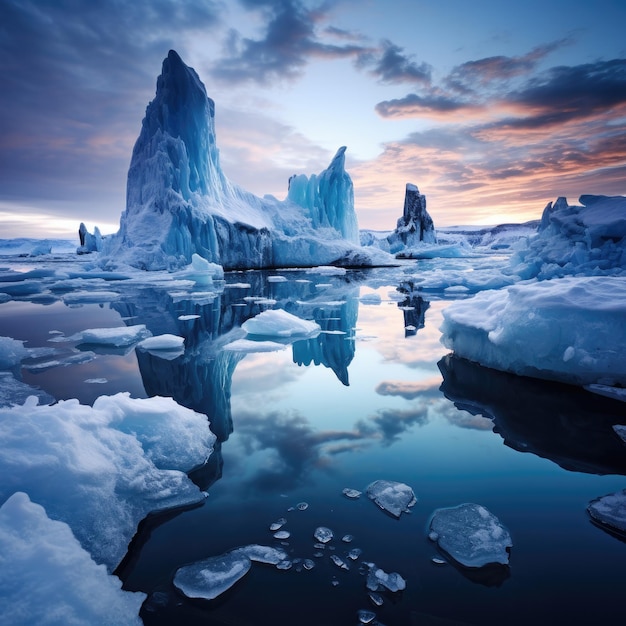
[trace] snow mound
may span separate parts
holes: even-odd
[[[442,343],[457,355],[485,366],[518,374],[582,385],[600,384],[626,387],[626,324],[626,277],[566,277],[560,279],[519,284],[501,290],[481,292],[469,300],[456,301],[443,311]]]
[[[491,512],[481,505],[466,503],[455,507],[438,509],[434,514],[430,525],[432,538],[437,542],[438,546],[460,564],[467,567],[476,568],[491,564],[509,564],[509,551],[512,546],[512,541],[508,531]]]
[[[61,401],[51,406],[39,406],[32,397],[23,405],[0,409],[0,474],[4,477],[0,486],[0,503],[18,491],[27,492],[31,499],[44,507],[50,517],[67,523],[76,537],[97,563],[104,563],[111,572],[119,564],[140,521],[151,512],[198,503],[205,498],[185,473],[205,462],[212,451],[215,439],[205,416],[183,407],[170,398],[131,399],[127,393],[98,397],[92,406],[82,405],[76,400]]]
[[[121,581],[115,576],[108,574],[105,567],[97,564],[79,543],[66,523],[49,519],[43,507],[32,502],[25,493],[16,492],[0,508],[0,603],[2,607],[2,623],[6,626],[12,625],[35,624],[87,626],[98,624],[103,626],[134,625],[140,626],[142,622],[138,615],[146,594],[123,591]]]

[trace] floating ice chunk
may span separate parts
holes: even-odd
[[[255,353],[279,351],[285,349],[287,345],[271,341],[256,341],[242,338],[242,339],[235,340],[225,345],[223,349],[234,352],[249,353]]]
[[[371,601],[375,606],[379,607],[383,605],[384,601],[383,597],[380,594],[372,592],[369,592],[368,595]]]
[[[406,582],[402,576],[396,572],[388,573],[375,565],[371,564],[367,577],[366,584],[367,589],[374,592],[378,591],[383,587],[392,592],[400,591],[406,589]]]
[[[280,275],[274,275],[276,276],[271,276],[267,277],[267,281],[269,282],[278,283],[286,282],[289,280],[285,277]]]
[[[373,292],[375,293],[368,293],[360,296],[359,300],[362,304],[371,305],[380,305],[382,301],[380,294]]]
[[[144,324],[109,328],[100,328],[88,329],[78,333],[68,338],[71,341],[75,341],[86,344],[101,345],[106,345],[120,347],[130,345],[138,342],[150,336],[151,333]]]
[[[0,369],[9,369],[19,364],[21,360],[29,356],[29,351],[24,347],[24,343],[25,342],[8,337],[0,337]]]
[[[289,538],[291,534],[288,531],[280,530],[276,532],[275,531],[274,538],[281,540]]]
[[[509,564],[509,551],[512,546],[512,541],[508,531],[499,521],[496,517],[483,506],[471,503],[466,503],[455,507],[438,509],[434,514],[431,523],[431,530],[437,535],[436,539],[438,546],[458,562],[467,567],[481,567],[485,565],[497,563],[502,564]]]
[[[251,288],[251,284],[249,283],[245,283],[242,282],[238,283],[228,283],[224,285],[224,288],[241,289],[247,289]]]
[[[348,543],[352,542],[354,538],[353,535],[349,534],[347,534],[342,537],[342,541],[346,543]]]
[[[136,346],[147,351],[181,351],[184,347],[184,339],[183,337],[171,334],[164,334],[160,335],[149,337],[140,341]]]
[[[370,624],[376,618],[376,614],[371,611],[365,610],[359,610],[357,614],[358,615],[359,623],[364,624]]]
[[[442,565],[446,564],[446,561],[445,560],[438,557],[433,557],[431,560],[432,563],[438,565]]]
[[[104,378],[88,378],[90,379],[85,379],[84,383],[91,384],[104,384],[108,382],[108,379]]]
[[[346,268],[331,266],[318,266],[307,269],[307,273],[317,274],[327,276],[344,276],[347,272]]]
[[[326,527],[317,527],[314,533],[314,537],[322,544],[325,544],[332,540],[333,536],[334,536],[333,531]]]
[[[345,570],[349,570],[349,567],[346,562],[337,555],[333,554],[330,558],[333,563],[338,567]]]
[[[249,334],[260,336],[274,336],[283,337],[300,336],[311,337],[317,335],[321,330],[319,325],[312,321],[304,320],[281,309],[267,310],[244,322],[241,327]]]
[[[174,575],[173,585],[188,598],[200,598],[211,600],[217,597],[229,589],[247,573],[251,566],[251,560],[245,553],[235,550],[222,555],[213,557],[179,568]]]
[[[115,301],[120,298],[120,294],[112,291],[76,291],[64,295],[62,298],[65,304],[84,304],[97,303],[97,304]]]
[[[286,559],[276,564],[276,568],[280,570],[288,570],[292,568],[293,564],[294,563],[290,560]]]
[[[606,495],[593,500],[588,505],[587,510],[593,520],[601,524],[621,533],[626,533],[626,490],[621,491]]]
[[[270,531],[276,531],[280,529],[288,521],[284,518],[279,518],[277,521],[272,523],[269,527]]]
[[[35,503],[22,491],[11,495],[0,508],[0,552],[1,556],[0,583],[3,624],[68,624],[87,626],[91,624],[141,626],[139,611],[146,596],[142,593],[123,591],[118,577],[108,574],[103,565],[98,565],[80,544],[66,523],[50,519],[43,507]]]
[[[296,507],[298,510],[303,511],[307,509],[309,505],[305,502],[301,502],[297,504]]]
[[[283,550],[279,548],[255,544],[254,544],[235,549],[233,552],[245,554],[251,561],[267,564],[276,565],[287,558],[287,553]]]
[[[349,551],[348,556],[351,560],[357,560],[360,556],[362,554],[362,550],[359,548],[353,548],[353,549]]]
[[[376,480],[367,487],[367,495],[372,500],[382,509],[399,518],[403,512],[408,512],[408,509],[416,504],[417,500],[413,491],[408,485],[399,482],[383,480]]]
[[[315,566],[315,562],[310,559],[306,559],[303,561],[303,565],[304,569],[309,570],[313,569]]]
[[[200,315],[194,314],[190,314],[188,315],[180,315],[178,318],[179,321],[189,321],[194,320],[200,318]]]
[[[362,492],[355,489],[348,488],[344,488],[342,491],[343,495],[350,499],[356,499],[360,497],[362,493]]]

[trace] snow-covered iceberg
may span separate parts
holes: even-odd
[[[443,312],[442,342],[459,356],[486,366],[518,374],[560,381],[580,385],[601,384],[626,387],[626,324],[626,277],[609,276],[601,277],[571,276],[553,280],[517,284],[504,289],[482,292],[470,299],[455,302]]]
[[[190,263],[193,254],[229,269],[335,264],[353,266],[394,263],[382,250],[360,248],[351,179],[344,169],[344,147],[340,149],[327,170],[312,178],[292,178],[288,197],[284,202],[267,195],[262,200],[229,181],[221,168],[215,135],[215,107],[197,73],[185,64],[175,51],[170,51],[163,63],[162,72],[158,78],[155,98],[148,105],[140,134],[135,145],[128,174],[126,210],[122,215],[118,233],[103,240],[102,261],[109,268],[123,262],[147,270],[177,269]]]
[[[511,259],[511,271],[525,279],[535,277],[542,279],[570,275],[626,275],[626,196],[605,196],[583,195],[579,197],[580,206],[569,205],[565,197],[559,197],[555,203],[550,202],[544,210],[537,234],[518,249]]]

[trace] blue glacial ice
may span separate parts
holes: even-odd
[[[460,564],[466,567],[477,568],[492,564],[498,564],[507,565],[509,561],[509,552],[513,542],[508,531],[493,514],[483,506],[471,503],[466,503],[455,507],[437,509],[434,514],[430,525],[431,531],[429,537],[437,542],[438,546]]]
[[[189,264],[194,254],[227,269],[306,266],[335,264],[353,266],[394,264],[391,256],[379,250],[360,247],[351,179],[344,169],[344,147],[339,150],[328,168],[317,176],[292,178],[287,198],[281,201],[271,196],[257,197],[229,181],[221,168],[215,133],[215,107],[197,73],[185,64],[176,52],[170,50],[157,80],[156,95],[147,108],[140,134],[134,147],[127,182],[127,201],[117,234],[104,238],[102,243],[101,262],[111,270],[121,263],[149,270],[163,269],[176,270]]]

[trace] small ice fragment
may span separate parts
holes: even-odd
[[[305,559],[303,563],[303,565],[304,569],[309,570],[313,569],[315,566],[315,564],[313,560],[309,559]]]
[[[374,565],[372,565],[368,573],[366,584],[368,590],[376,592],[382,587],[394,592],[400,591],[406,589],[406,582],[401,575],[395,572],[388,573]]]
[[[313,547],[319,550],[324,550],[326,547],[326,545],[321,543],[315,543]]]
[[[438,557],[434,557],[431,559],[432,563],[439,565],[445,565],[446,563],[446,561]]]
[[[283,282],[287,282],[288,279],[286,277],[278,275],[274,275],[276,276],[271,276],[267,277],[267,281],[276,283]]]
[[[324,553],[322,552],[317,551],[312,555],[316,558],[322,558],[324,555]]]
[[[176,571],[173,581],[174,586],[182,593],[189,598],[201,598],[209,600],[213,599],[229,589],[242,577],[248,572],[251,566],[251,561],[245,554],[235,551],[218,556],[208,558],[180,568]]]
[[[358,617],[360,624],[369,624],[376,618],[376,614],[371,611],[365,610],[358,610]]]
[[[287,511],[290,512],[294,511],[295,509],[296,508],[292,506],[288,508]]]
[[[344,488],[342,492],[347,498],[351,499],[355,499],[359,498],[362,492],[355,489],[348,488]]]
[[[417,501],[414,492],[408,485],[399,482],[383,480],[377,480],[370,484],[367,489],[367,495],[372,500],[382,509],[399,518],[403,512],[408,512],[408,508],[413,506]]]
[[[330,558],[335,565],[341,569],[348,570],[349,566],[337,555],[333,554]]]
[[[305,502],[301,502],[297,504],[296,507],[298,510],[303,511],[307,509],[309,505]]]
[[[348,553],[348,557],[352,560],[357,560],[363,551],[359,548],[354,548]]]
[[[327,543],[334,537],[332,530],[326,527],[319,527],[314,531],[314,536],[317,540],[323,544]]]
[[[462,565],[469,567],[480,567],[494,563],[506,565],[509,561],[509,551],[512,546],[512,541],[508,531],[491,512],[484,507],[473,503],[466,503],[455,507],[438,509],[434,514],[431,523],[431,529],[438,534],[437,542],[439,547]]]
[[[187,315],[180,315],[177,320],[184,321],[188,321],[200,318],[200,316],[196,314],[191,314]]]
[[[280,562],[276,565],[276,568],[280,570],[287,570],[291,569],[292,565],[291,561],[286,559]]]
[[[428,535],[429,540],[433,541],[433,542],[437,541],[438,537],[439,537],[438,533],[431,530]]]
[[[346,543],[348,543],[352,542],[354,538],[353,535],[349,534],[347,534],[342,537],[342,541]]]
[[[285,518],[279,518],[279,519],[272,523],[269,527],[270,531],[276,531],[280,529],[287,521]]]
[[[284,539],[288,539],[290,536],[290,531],[280,530],[273,534],[275,539],[284,540]]]
[[[333,579],[331,581],[332,586],[336,587],[337,586],[339,585],[339,582],[337,578],[335,577],[333,577]]]
[[[372,592],[369,592],[368,595],[371,601],[374,605],[378,607],[383,605],[384,601],[383,597],[380,594]]]

